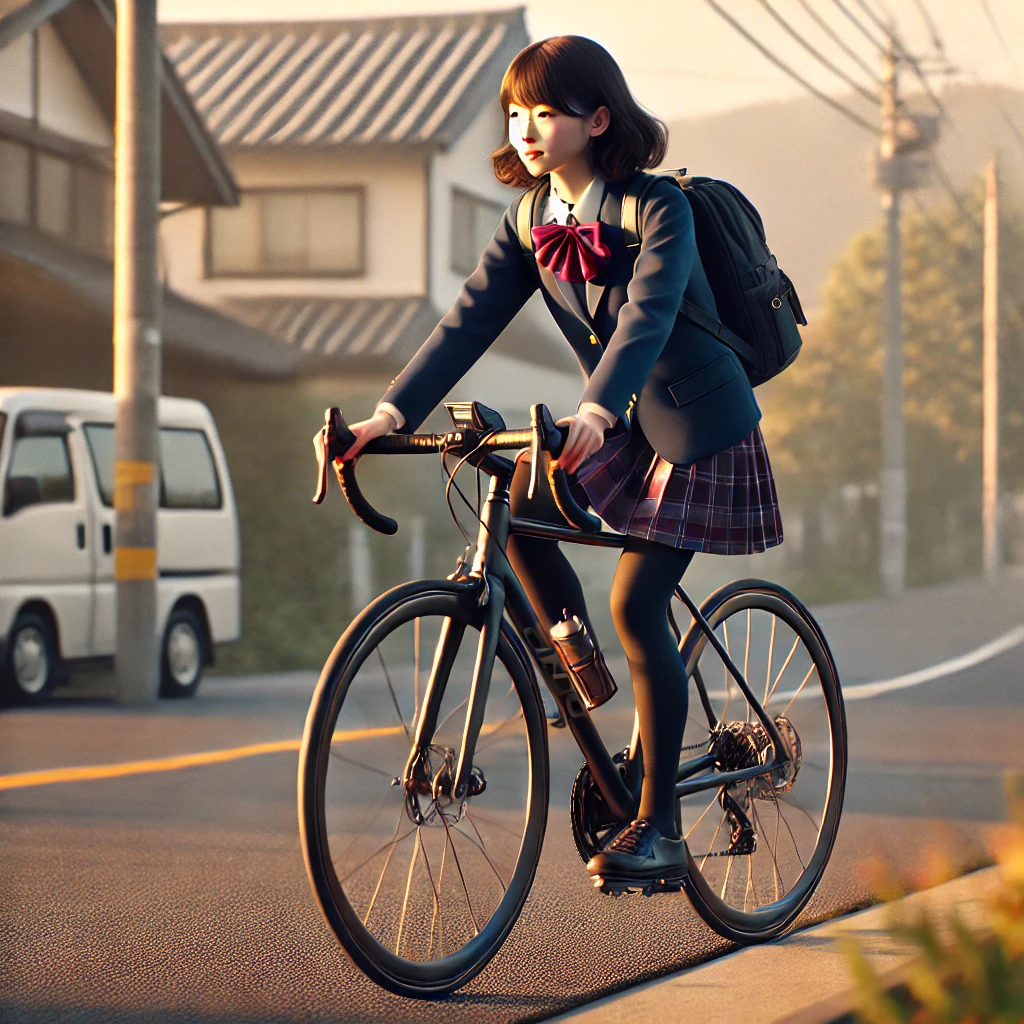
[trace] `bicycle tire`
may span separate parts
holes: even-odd
[[[772,655],[769,647],[764,707],[774,719],[776,712],[770,702],[790,698],[783,716],[799,717],[803,710],[791,711],[795,702],[805,699],[819,726],[829,758],[827,773],[821,764],[812,767],[825,777],[817,832],[805,863],[795,834],[783,811],[789,791],[775,788],[776,773],[728,788],[729,795],[738,795],[753,818],[758,841],[769,846],[773,887],[783,877],[779,862],[786,835],[779,823],[784,820],[790,843],[797,856],[801,871],[780,897],[777,887],[771,901],[748,910],[748,891],[744,887],[742,908],[737,896],[727,900],[730,882],[728,867],[712,881],[711,874],[723,862],[730,866],[744,855],[691,849],[692,837],[687,842],[688,874],[683,886],[697,914],[722,937],[745,944],[771,940],[791,927],[814,893],[824,873],[835,842],[841,816],[847,768],[846,718],[838,672],[822,631],[806,607],[787,589],[766,581],[750,579],[728,583],[705,600],[700,610],[712,627],[727,632],[730,618],[746,611],[746,637],[743,658],[749,662],[754,611],[788,627],[806,652],[803,663],[811,666],[798,690],[779,690],[781,676],[791,663],[788,659],[770,689]],[[689,678],[695,678],[707,692],[699,664],[702,655],[713,649],[697,623],[693,623],[679,645]],[[768,804],[775,810],[775,850],[771,846],[757,808]],[[814,773],[803,746],[791,785],[795,791],[802,771],[810,779]],[[711,796],[724,808],[716,839],[729,812],[723,799],[724,787]],[[744,718],[754,726],[739,724],[739,732],[757,730],[756,718],[748,713]],[[746,854],[748,875],[744,886],[750,886],[755,853]],[[801,811],[814,828],[815,816],[797,802],[791,805]],[[816,672],[818,689],[806,686]],[[730,838],[729,850],[743,839]],[[772,624],[771,640],[774,645],[777,626]],[[802,819],[795,815],[800,826],[810,833]],[[753,679],[740,664],[749,683]]]
[[[421,953],[424,939],[413,930],[427,912],[411,908],[407,926],[406,915],[420,848],[434,907],[444,929],[444,861],[449,846],[444,845],[438,875],[436,860],[432,871],[423,834],[426,826],[417,824],[394,952],[382,940],[384,926],[368,924],[383,884],[396,846],[394,841],[364,920],[350,882],[340,880],[329,826],[326,792],[332,748],[338,741],[337,727],[354,684],[370,657],[384,646],[410,623],[431,624],[436,617],[464,625],[461,648],[483,620],[474,591],[457,581],[418,581],[395,588],[372,603],[350,624],[324,666],[310,706],[300,750],[298,777],[298,803],[301,844],[313,893],[327,924],[352,962],[373,981],[392,992],[411,998],[437,998],[460,988],[482,970],[503,944],[526,902],[539,862],[548,808],[548,764],[547,731],[535,675],[520,641],[505,623],[499,640],[492,683],[501,669],[512,682],[502,699],[517,710],[498,727],[505,733],[491,745],[500,748],[521,738],[525,747],[526,792],[521,839],[506,840],[515,859],[506,883],[488,854],[476,817],[472,828],[480,842],[462,832],[486,857],[503,890],[485,924],[478,927],[457,846],[467,849],[441,810],[442,842],[450,845],[476,934],[455,951],[444,954],[444,931],[438,939],[438,956],[433,957],[435,920],[432,916],[426,958],[409,955],[410,940]],[[486,788],[480,795],[465,799],[460,810],[468,820],[488,795]],[[488,776],[492,795],[504,793],[505,779]],[[402,715],[389,673],[386,678],[396,712]],[[399,734],[394,746],[408,754],[410,743]],[[479,762],[484,745],[482,734],[474,764]],[[399,787],[398,800],[408,800]],[[487,708],[496,693],[492,686]],[[435,739],[445,726],[440,722]]]

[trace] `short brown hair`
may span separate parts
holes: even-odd
[[[564,114],[575,117],[589,116],[602,106],[609,107],[610,123],[605,132],[591,139],[591,160],[595,171],[606,181],[620,180],[663,161],[669,136],[665,124],[642,109],[632,96],[620,68],[607,50],[588,37],[568,35],[553,37],[530,44],[513,59],[503,78],[499,98],[505,125],[504,143],[491,154],[495,176],[504,184],[520,187],[532,186],[539,180],[530,174],[508,138],[508,113],[511,102],[528,107],[548,105]]]

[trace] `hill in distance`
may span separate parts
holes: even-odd
[[[817,308],[829,269],[855,234],[873,225],[881,216],[880,194],[871,181],[871,158],[878,141],[818,99],[810,96],[787,102],[763,104],[712,117],[669,122],[670,141],[665,165],[728,180],[744,191],[762,214],[770,246],[794,282],[806,308]],[[967,85],[950,87],[939,94],[949,116],[942,124],[936,154],[954,188],[967,192],[979,181],[992,152],[999,150],[1002,193],[1007,202],[1024,202],[1024,142],[1015,137],[999,108],[997,98],[1024,136],[1024,91]],[[944,201],[948,195],[934,179],[932,185],[905,196],[904,208]],[[926,98],[910,96],[908,103],[913,109],[929,109]]]

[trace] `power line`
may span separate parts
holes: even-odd
[[[768,60],[812,94],[842,114],[858,126],[874,135],[878,133],[875,127],[839,102],[818,89],[810,83],[777,57],[713,0],[706,0],[709,6],[763,55]]]
[[[1011,49],[1000,31],[992,11],[987,0],[979,0],[994,35],[1018,79],[1021,77],[1020,68],[1016,61]]]
[[[933,47],[940,53],[945,53],[944,44],[936,25],[924,1],[925,0],[915,0],[915,3],[928,30],[931,36]],[[985,0],[981,1],[985,4]]]
[[[930,151],[930,156],[932,169],[936,177],[963,217],[973,225],[980,230],[980,226],[975,218],[964,205],[961,195],[951,182],[934,152]]]
[[[857,4],[868,16],[874,24],[887,38],[891,38],[899,47],[901,57],[910,65],[916,76],[920,81],[926,93],[940,114],[945,118],[946,114],[945,108],[932,89],[919,64],[918,60],[909,53],[897,34],[894,26],[887,26],[868,5],[866,0],[856,0]],[[944,49],[940,38],[939,43],[939,50]],[[840,0],[834,0],[838,4]]]
[[[810,4],[808,0],[796,0],[803,9],[838,47],[864,71],[869,75],[877,85],[880,81],[876,71],[847,44]]]
[[[843,0],[832,0],[835,5],[865,37],[870,42],[880,51],[884,51],[884,47],[863,24],[856,16],[843,2]]]
[[[823,65],[862,96],[868,100],[876,103],[880,101],[880,96],[867,89],[824,56],[801,36],[770,4],[767,0],[759,0],[760,4],[777,23],[797,42]]]

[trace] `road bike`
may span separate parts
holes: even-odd
[[[464,559],[447,579],[417,580],[395,587],[376,599],[347,627],[323,668],[309,708],[298,761],[298,804],[301,842],[312,891],[332,932],[356,966],[378,984],[405,997],[436,998],[467,984],[497,953],[524,907],[540,858],[548,811],[548,726],[538,684],[539,674],[584,757],[571,794],[569,819],[582,861],[588,861],[613,829],[636,816],[642,773],[641,742],[635,720],[629,746],[610,754],[589,711],[571,683],[504,553],[510,534],[613,548],[625,542],[575,501],[566,475],[552,466],[565,437],[543,405],[532,407],[530,429],[506,429],[500,415],[476,402],[446,405],[454,427],[445,433],[390,435],[369,443],[360,455],[419,453],[454,456],[490,479],[471,563]],[[690,620],[685,632],[668,612],[693,697],[676,783],[678,828],[688,850],[684,876],[631,887],[634,892],[683,891],[700,917],[721,936],[742,944],[769,940],[792,926],[822,877],[838,831],[847,767],[845,713],[837,670],[822,631],[798,598],[774,583],[749,578],[724,585],[698,607],[680,586],[675,595]],[[315,502],[323,501],[332,465],[352,510],[369,528],[394,535],[398,524],[373,508],[357,486],[356,461],[339,459],[354,439],[337,409],[330,409],[317,440],[320,478]],[[565,526],[511,516],[508,495],[515,464],[498,452],[531,447],[533,486],[550,486]]]

